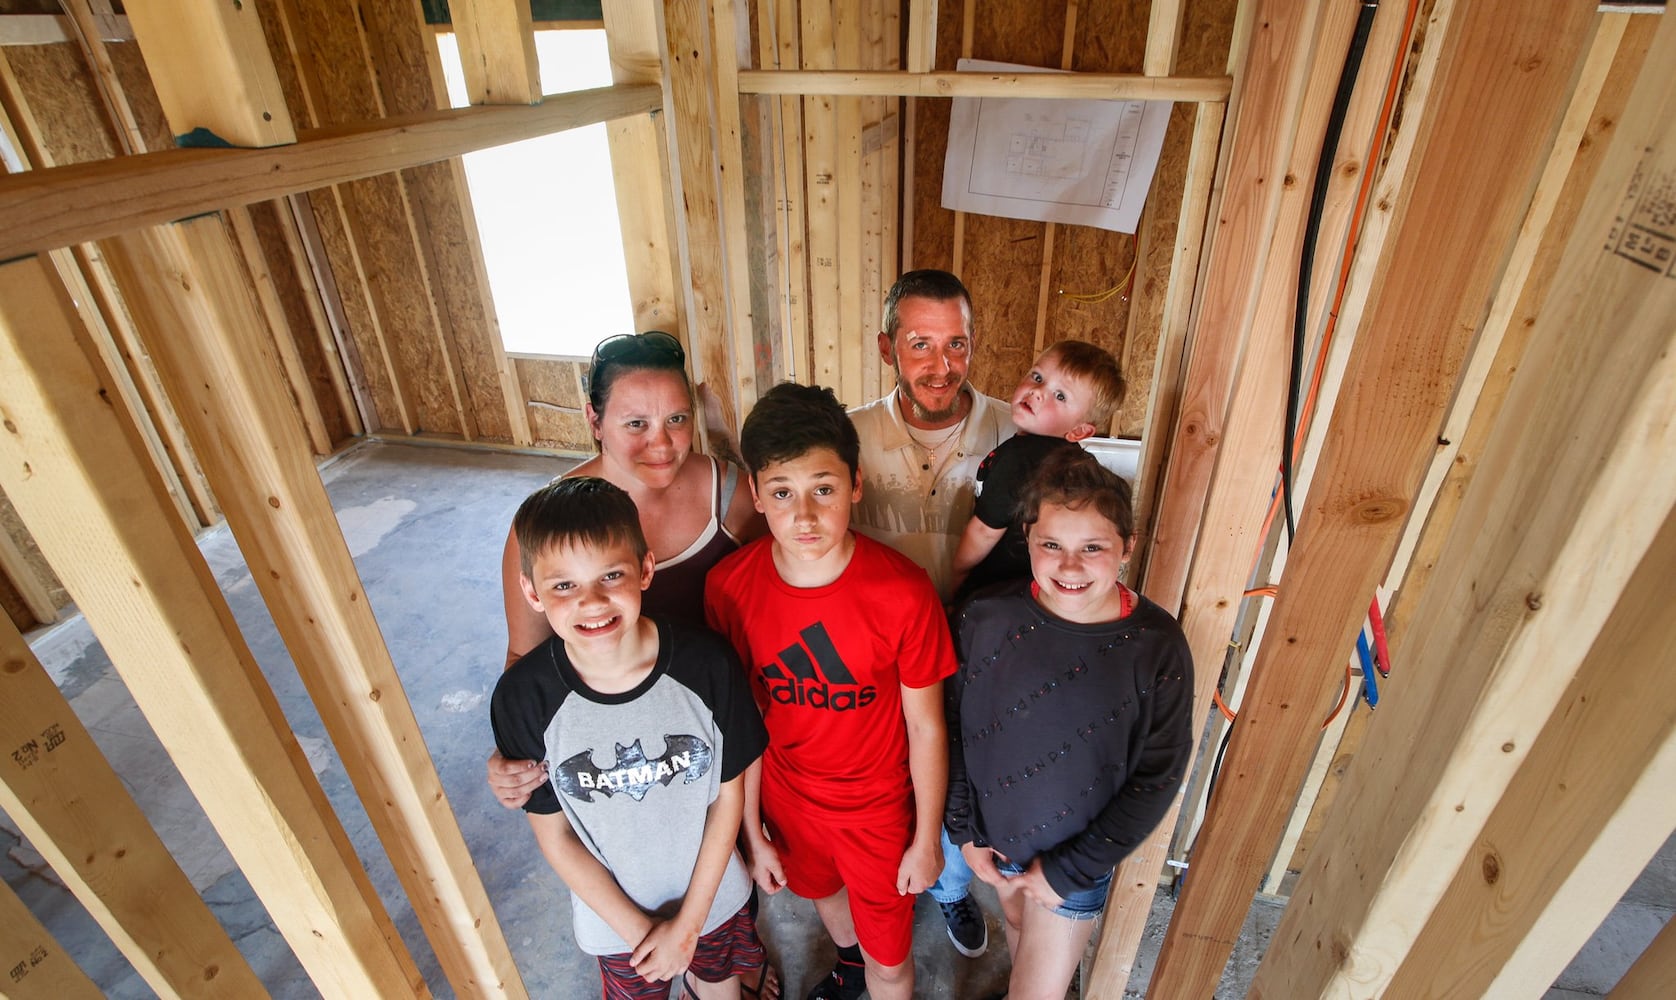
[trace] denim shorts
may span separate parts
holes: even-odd
[[[1051,911],[1056,915],[1076,921],[1091,920],[1099,916],[1105,908],[1110,884],[1114,873],[1108,870],[1092,888],[1075,892],[1064,898],[1062,904]],[[995,855],[994,861],[998,871],[1005,877],[1012,878],[1024,874],[1027,868]]]

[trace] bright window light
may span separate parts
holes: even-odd
[[[605,125],[597,124],[464,155],[463,159],[504,348],[508,353],[588,357],[597,341],[614,334],[635,332]],[[607,86],[612,82],[603,30],[538,30],[535,38],[544,94]],[[455,35],[437,34],[451,105],[462,108],[468,104]]]

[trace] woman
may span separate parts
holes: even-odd
[[[692,453],[696,400],[684,366],[686,354],[677,339],[665,332],[611,336],[597,345],[591,358],[585,414],[600,453],[565,473],[565,477],[587,475],[603,478],[625,490],[636,504],[643,532],[656,560],[652,581],[643,596],[643,613],[703,626],[703,590],[706,573],[718,560],[767,530],[737,466]],[[521,593],[518,541],[509,529],[502,564],[503,598],[509,639],[505,663],[508,667],[554,634],[546,618],[531,607]],[[536,761],[508,761],[496,751],[488,761],[488,781],[497,798],[508,808],[519,808],[547,775]],[[745,995],[778,1000],[779,973],[766,963],[755,984],[741,986]]]
[[[585,414],[601,452],[564,474],[600,476],[625,490],[635,502],[644,534],[656,560],[653,578],[643,598],[642,612],[702,626],[703,577],[720,558],[767,530],[736,467],[693,453],[694,403],[680,342],[665,332],[608,337],[597,346],[591,359]],[[508,628],[506,667],[555,634],[544,616],[536,612],[521,595],[519,546],[509,530],[502,561],[503,599]],[[546,776],[536,761],[507,761],[497,751],[488,762],[488,781],[498,800],[507,808],[519,808]]]
[[[628,492],[638,508],[643,531],[657,561],[651,584],[643,598],[643,614],[703,625],[703,580],[711,565],[766,530],[736,467],[692,452],[695,423],[694,397],[684,368],[685,354],[679,342],[666,332],[653,332],[609,337],[596,347],[591,361],[585,414],[601,453],[564,474],[602,477]],[[518,545],[509,532],[502,563],[503,598],[508,626],[507,666],[554,634],[545,620],[520,595]]]

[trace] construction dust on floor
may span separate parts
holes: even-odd
[[[540,998],[582,998],[599,995],[597,965],[574,947],[565,888],[541,856],[522,816],[497,804],[483,780],[491,745],[487,699],[500,672],[505,636],[499,586],[500,555],[512,513],[524,496],[566,466],[552,457],[368,442],[339,455],[321,471],[339,521],[429,750],[530,996]],[[285,1000],[319,996],[187,788],[84,621],[77,616],[29,637],[33,648],[176,859],[273,996]],[[340,820],[435,997],[453,997],[226,526],[203,533],[199,546]],[[116,999],[156,995],[8,819],[0,815],[0,875],[103,992]],[[1548,996],[1558,998],[1603,995],[1669,917],[1676,898],[1676,864],[1670,844]],[[1005,989],[1007,963],[995,899],[986,886],[973,885],[988,918],[992,944],[981,959],[962,959],[948,942],[934,901],[922,896],[916,909],[915,950],[919,997],[980,998]],[[782,893],[764,900],[760,927],[771,956],[784,973],[787,997],[800,997],[831,964],[834,954],[810,903]],[[1242,997],[1281,912],[1279,902],[1260,897],[1230,961],[1217,997]],[[1126,996],[1142,996],[1173,902],[1162,890],[1155,902]]]

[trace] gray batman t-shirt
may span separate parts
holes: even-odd
[[[722,638],[704,630],[660,623],[658,661],[646,679],[631,691],[608,695],[593,691],[580,680],[556,637],[526,655],[503,675],[493,695],[491,712],[497,744],[506,759],[542,760],[550,778],[523,808],[542,815],[561,810],[583,844],[611,873],[627,896],[645,911],[666,918],[676,914],[690,882],[701,844],[707,811],[725,781],[733,779],[763,752],[767,737],[736,656]],[[628,945],[573,892],[573,928],[580,948],[591,955],[630,951]],[[706,934],[737,912],[750,894],[749,880],[737,851],[732,854],[702,930]]]

